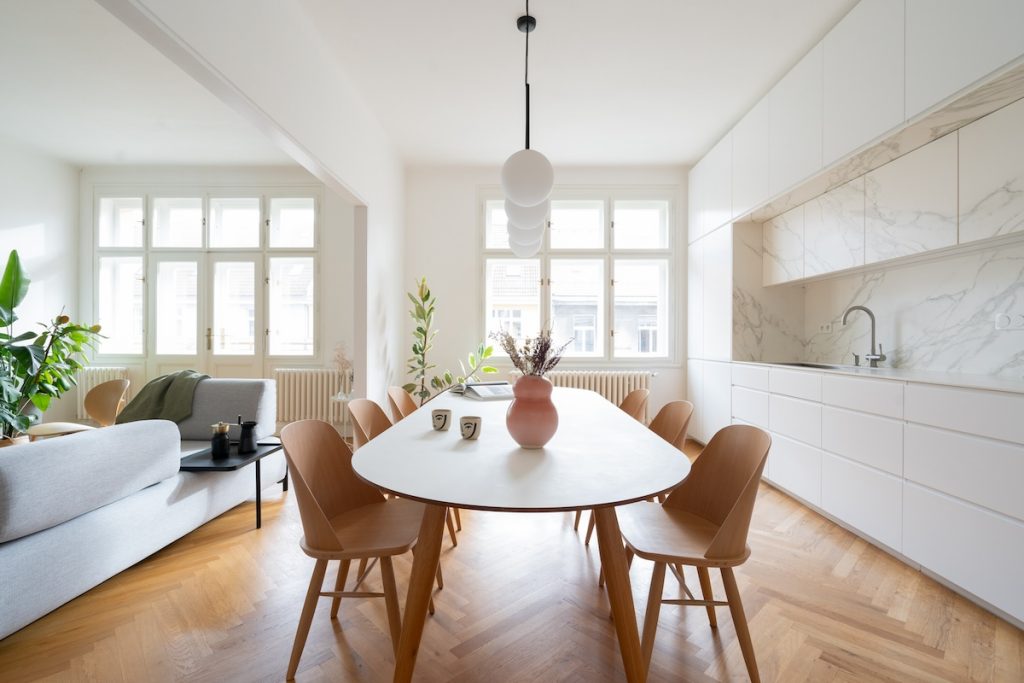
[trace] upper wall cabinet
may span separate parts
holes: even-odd
[[[806,203],[804,215],[804,278],[859,266],[864,264],[865,197],[863,176],[836,188]]]
[[[823,51],[820,42],[778,82],[768,96],[770,113],[769,190],[772,197],[790,188],[822,168],[822,131]]]
[[[871,263],[955,245],[957,241],[957,134],[949,134],[865,175],[865,263]]]
[[[804,205],[801,205],[763,224],[763,260],[762,269],[764,285],[778,284],[802,278],[804,274]]]
[[[769,198],[769,139],[770,123],[768,98],[763,98],[735,127],[732,133],[733,157],[732,207],[734,216],[740,216]]]
[[[703,186],[704,192],[704,209],[703,234],[706,234],[729,222],[732,218],[732,177],[733,173],[732,154],[732,133],[730,132],[711,149],[701,162],[704,166]]]
[[[904,122],[904,0],[861,0],[849,13],[824,39],[823,162],[827,166]]]
[[[994,237],[1024,230],[1024,100],[1020,100],[959,130],[959,209],[960,213],[959,236],[961,243]]]
[[[906,0],[906,112],[908,120],[1008,63],[1024,53],[1024,2],[1016,0]]]

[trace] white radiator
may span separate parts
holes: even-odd
[[[98,384],[117,379],[129,379],[127,367],[107,367],[91,366],[80,369],[76,375],[77,384],[76,403],[76,419],[85,420],[90,418],[84,407],[84,400],[87,393]],[[130,386],[126,397],[130,400],[132,394]]]
[[[555,386],[586,389],[598,393],[616,405],[620,404],[627,394],[636,389],[649,389],[653,373],[648,371],[575,371],[551,371],[545,375]]]
[[[277,396],[277,419],[281,424],[306,419],[318,419],[345,427],[348,418],[347,401],[338,397],[340,392],[346,395],[351,393],[351,377],[343,377],[341,373],[334,369],[281,368],[274,370]]]

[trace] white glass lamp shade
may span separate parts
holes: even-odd
[[[531,244],[526,244],[510,241],[509,245],[514,255],[520,258],[527,258],[535,256],[540,251],[543,240],[542,238]]]
[[[543,223],[535,227],[527,228],[526,229],[510,223],[507,228],[509,243],[517,243],[521,245],[533,244],[543,239],[545,226]]]
[[[522,229],[531,229],[543,225],[547,218],[551,203],[549,198],[534,206],[526,207],[520,206],[507,199],[505,199],[504,206],[509,225],[514,225]]]
[[[523,149],[510,156],[503,165],[501,176],[502,185],[506,198],[520,207],[532,207],[542,203],[549,198],[553,185],[554,178],[552,165],[544,155],[532,149]]]

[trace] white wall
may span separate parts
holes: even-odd
[[[17,249],[26,272],[32,281],[28,295],[18,311],[20,320],[16,327],[28,329],[57,315],[62,308],[74,318],[80,317],[77,302],[77,253],[78,169],[68,164],[19,147],[5,140],[0,140],[0,269],[4,268],[9,250]],[[48,420],[74,418],[74,402],[69,398],[53,404],[46,416]]]
[[[411,290],[418,278],[425,276],[438,301],[436,319],[438,333],[433,359],[440,369],[458,370],[458,360],[483,340],[483,257],[482,192],[500,187],[500,166],[490,167],[414,167],[407,171],[405,184],[407,225],[401,286],[404,291]],[[654,186],[675,188],[675,280],[676,302],[673,333],[676,343],[676,362],[652,368],[658,375],[654,379],[649,411],[651,415],[665,402],[685,397],[685,344],[686,256],[685,252],[686,172],[683,168],[556,168],[556,188]],[[411,320],[406,313],[401,346],[403,359],[409,356],[413,329]],[[559,368],[568,369],[574,367],[566,360]]]

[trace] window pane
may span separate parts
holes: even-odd
[[[100,198],[98,241],[99,247],[143,247],[143,199],[138,196],[128,198]]]
[[[315,203],[314,198],[271,198],[270,203],[270,219],[269,246],[275,248],[310,248],[314,247],[315,229]]]
[[[614,249],[663,249],[669,247],[669,202],[662,200],[625,200],[615,202],[613,211],[614,229]]]
[[[271,258],[269,280],[269,355],[312,356],[314,351],[314,264],[312,256],[289,258]]]
[[[550,237],[552,249],[599,249],[605,246],[604,236],[605,216],[604,202],[600,200],[560,200],[551,202]]]
[[[486,330],[488,337],[492,332],[507,330],[517,339],[536,336],[540,331],[540,261],[536,259],[486,259]],[[501,352],[496,345],[496,352]]]
[[[143,354],[143,260],[141,256],[101,257],[99,261],[98,286],[98,299],[99,323],[106,338],[100,340],[100,352],[104,354]]]
[[[260,244],[260,198],[210,198],[210,248],[258,248]]]
[[[255,263],[248,261],[223,261],[215,263],[214,271],[212,348],[215,355],[253,355],[255,350]]]
[[[198,265],[195,261],[172,262],[163,261],[157,264],[156,285],[156,353],[163,355],[195,355],[197,350]]]
[[[504,208],[504,200],[488,200],[485,206],[485,249],[508,249],[507,218]]]
[[[553,340],[559,345],[572,338],[572,342],[566,350],[565,356],[599,356],[603,354],[604,271],[604,261],[599,259],[551,259],[551,311]]]
[[[187,248],[202,248],[202,200],[198,198],[154,198],[153,203],[153,231],[152,242],[154,247]]]
[[[664,357],[668,355],[669,344],[668,285],[668,260],[616,260],[614,282],[614,354],[619,357],[655,356]]]

